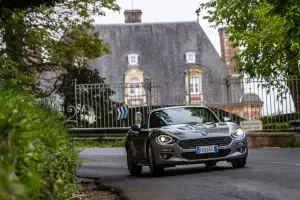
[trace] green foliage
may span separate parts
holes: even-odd
[[[252,78],[255,77],[263,78],[267,81],[268,85],[276,86],[277,88],[282,87],[282,81],[275,83],[273,82],[279,77],[289,77],[293,76],[294,80],[287,81],[287,85],[289,89],[295,104],[296,110],[300,113],[300,100],[297,94],[296,85],[300,84],[300,72],[299,68],[300,54],[300,1],[296,0],[281,1],[279,0],[252,0],[251,2],[238,0],[211,0],[206,3],[202,3],[200,7],[196,12],[199,13],[206,9],[208,14],[203,17],[212,23],[214,23],[213,27],[222,26],[226,25],[226,30],[231,34],[230,39],[233,43],[233,47],[240,47],[240,50],[234,57],[237,63],[236,70]]]
[[[9,200],[18,199],[66,199],[76,191],[76,183],[74,177],[76,170],[77,164],[80,164],[78,154],[64,124],[62,116],[48,108],[38,106],[33,97],[16,88],[8,89],[0,87],[0,142],[0,199],[5,199]]]
[[[248,73],[251,77],[260,76],[265,78],[274,77],[281,75],[285,76],[294,75],[300,77],[298,62],[300,58],[300,10],[299,1],[289,1],[289,9],[285,9],[285,13],[280,13],[277,6],[282,1],[266,0],[260,1],[256,0],[249,2],[250,1],[230,0],[210,0],[209,2],[201,4],[201,8],[196,11],[198,12],[208,8],[208,14],[204,18],[210,22],[214,22],[214,26],[224,25],[228,26],[228,30],[231,34],[230,40],[234,42],[234,46],[242,47],[240,51],[235,58],[237,61],[237,69],[241,72]]]
[[[116,139],[112,141],[104,139],[105,140],[99,140],[87,139],[83,139],[75,140],[74,142],[74,146],[75,144],[76,148],[96,148],[96,147],[100,148],[117,147],[124,147],[125,145],[125,138],[124,138],[121,140]]]
[[[108,45],[103,40],[99,39],[99,34],[93,25],[94,21],[93,17],[106,15],[104,10],[109,9],[109,10],[118,11],[119,7],[114,0],[70,0],[66,1],[60,1],[56,3],[51,7],[44,5],[30,9],[12,9],[14,10],[5,9],[1,12],[0,25],[0,80],[4,80],[12,85],[16,85],[21,86],[31,92],[39,94],[38,83],[40,73],[46,71],[54,71],[60,69],[64,69],[65,64],[72,61],[73,67],[84,65],[86,67],[90,60],[97,58],[110,53]]]
[[[63,0],[28,0],[24,1],[16,0],[3,0],[1,1],[0,2],[0,12],[4,9],[12,9],[17,8],[21,9],[30,8],[36,7],[42,5],[53,6],[55,2],[59,2]]]
[[[280,123],[283,122],[288,122],[292,120],[299,119],[300,117],[300,113],[289,113],[287,114],[282,114],[266,116],[261,117],[260,120],[263,120],[261,121],[266,123],[269,122],[275,122],[275,121]]]
[[[289,121],[293,120],[298,119],[300,118],[300,114],[298,113],[290,113],[288,114],[280,114],[276,115],[264,116],[259,119],[260,120],[262,121],[263,127],[264,130],[275,131],[287,131],[290,125],[289,126]]]
[[[77,121],[85,124],[88,122],[83,122],[82,115],[88,116],[92,112],[97,113],[98,116],[105,116],[107,117],[118,104],[118,103],[111,100],[110,101],[110,97],[116,93],[111,89],[109,85],[105,84],[105,78],[100,77],[98,70],[94,69],[89,69],[88,66],[82,65],[77,67],[73,67],[72,63],[64,66],[65,70],[58,78],[54,86],[53,92],[54,92],[62,96],[64,99],[63,107],[66,118],[74,120],[75,110],[70,107],[76,105],[75,92],[75,79],[77,85],[76,89],[77,101]],[[106,119],[102,118],[98,119],[98,124],[102,123],[103,124]]]

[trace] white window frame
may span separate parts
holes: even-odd
[[[130,85],[129,92],[130,96],[138,96],[139,94],[139,87],[138,78],[132,78]]]
[[[138,60],[139,56],[138,54],[129,54],[128,57],[128,64],[131,65],[137,65],[138,64]]]
[[[187,52],[186,55],[186,62],[189,63],[196,63],[196,53],[194,52]]]
[[[190,90],[190,94],[200,94],[200,78],[198,77],[190,77],[190,85],[189,83]]]

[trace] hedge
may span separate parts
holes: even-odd
[[[283,123],[291,121],[291,120],[300,119],[300,113],[290,113],[286,114],[282,114],[274,115],[264,116],[259,119],[262,120],[263,123]]]
[[[0,184],[0,199],[10,200],[17,199],[49,199],[66,199],[78,190],[74,175],[80,160],[76,149],[71,138],[70,138],[62,116],[49,108],[38,105],[33,97],[18,89],[8,89],[0,86]]]

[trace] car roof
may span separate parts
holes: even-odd
[[[203,108],[210,109],[206,106],[173,106],[169,107],[165,107],[154,109],[153,108],[150,112],[158,111],[163,110],[169,109],[180,108]]]

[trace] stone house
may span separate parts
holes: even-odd
[[[222,105],[228,103],[227,96],[226,77],[231,74],[229,69],[225,62],[219,55],[200,25],[198,21],[178,22],[142,23],[142,10],[126,10],[124,13],[125,23],[117,24],[97,24],[96,28],[99,32],[99,37],[109,44],[112,54],[93,60],[90,65],[93,68],[98,69],[101,77],[106,77],[106,81],[116,92],[115,101],[123,101],[131,106],[156,105]],[[232,97],[233,102],[238,103],[244,90],[238,85],[234,85],[234,90],[239,91],[239,95]],[[148,82],[152,82],[152,89],[150,93],[146,86]],[[123,86],[113,87],[117,84]]]
[[[112,53],[101,57],[91,61],[90,68],[98,70],[101,77],[105,77],[105,81],[115,93],[112,100],[122,103],[126,103],[130,107],[176,105],[204,105],[228,111],[246,119],[253,119],[261,116],[262,108],[262,103],[258,96],[254,94],[245,94],[242,82],[233,75],[236,74],[235,65],[231,58],[238,49],[233,48],[228,38],[230,36],[225,32],[225,28],[220,28],[219,33],[221,48],[221,58],[218,53],[201,27],[198,21],[176,22],[142,23],[142,10],[126,10],[124,13],[125,23],[115,24],[99,24],[95,25],[101,39],[108,44]],[[45,85],[51,85],[51,84],[45,81]],[[228,81],[235,84],[228,85]],[[53,75],[46,74],[45,76],[49,77]]]

